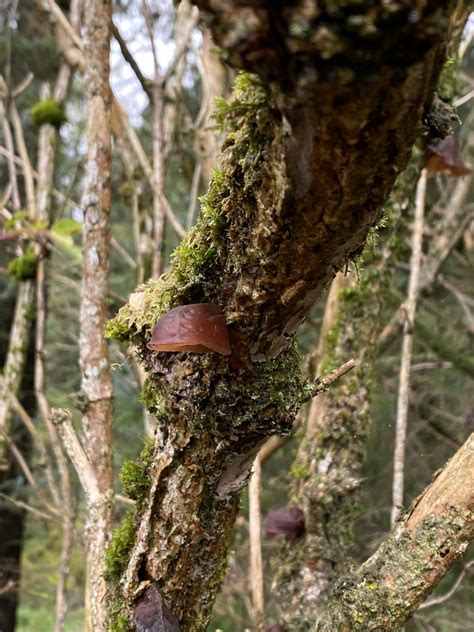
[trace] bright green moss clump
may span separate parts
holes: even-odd
[[[31,120],[35,126],[40,126],[44,124],[50,124],[57,128],[61,127],[61,124],[67,121],[66,115],[63,107],[54,98],[47,98],[37,102],[31,109],[30,112]]]
[[[147,439],[143,448],[137,460],[127,460],[123,463],[120,476],[123,487],[124,494],[138,502],[142,500],[147,491],[149,486],[148,473],[148,468],[152,459],[154,445],[152,440]]]
[[[125,516],[120,526],[114,531],[110,545],[107,549],[105,557],[106,565],[110,577],[118,581],[124,570],[129,560],[129,555],[133,545],[135,534],[135,509],[131,509]]]
[[[13,259],[8,266],[8,271],[11,276],[18,281],[21,281],[34,278],[36,274],[37,258],[35,253],[32,247],[29,247],[24,254]]]

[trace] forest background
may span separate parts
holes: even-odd
[[[34,0],[3,1],[0,18],[0,85],[2,129],[0,136],[0,363],[5,366],[20,286],[37,274],[37,242],[45,249],[47,309],[43,354],[45,379],[41,389],[48,406],[70,409],[77,428],[80,420],[79,323],[81,269],[81,203],[86,153],[84,79],[80,72],[70,73],[61,99],[50,97],[66,71],[57,47],[57,35]],[[198,197],[205,193],[222,137],[211,113],[230,92],[234,72],[222,65],[208,33],[198,22],[198,12],[186,3],[150,2],[115,2],[110,82],[132,125],[155,174],[154,189],[137,156],[125,156],[117,141],[114,146],[112,175],[111,260],[108,312],[112,318],[140,283],[167,270],[182,225],[188,231],[199,213]],[[413,500],[474,430],[472,339],[474,335],[474,229],[471,178],[431,173],[427,185],[420,275],[409,378],[408,427],[404,457],[405,507]],[[85,568],[81,534],[85,518],[82,492],[72,467],[67,465],[71,482],[69,515],[71,543],[66,548],[58,508],[51,502],[45,453],[55,450],[42,416],[41,399],[33,387],[35,310],[28,315],[30,345],[20,388],[10,405],[13,411],[6,466],[1,473],[0,526],[0,617],[4,617],[2,630],[53,630],[62,616],[65,630],[82,630]],[[397,223],[396,265],[392,284],[380,317],[384,323],[368,387],[372,422],[367,442],[359,513],[355,524],[357,561],[370,557],[390,529],[396,431],[400,405],[399,389],[404,313],[399,307],[405,300],[413,264],[412,250],[415,186],[403,202],[403,228]],[[144,374],[122,344],[110,342],[115,407],[113,431],[117,502],[116,519],[118,524],[129,508],[118,474],[124,461],[136,459],[152,422],[140,402]],[[229,566],[209,630],[255,630],[258,592],[249,570],[256,552],[249,540],[249,510],[249,495],[245,490],[236,526]],[[450,571],[406,626],[406,630],[466,631],[473,620],[474,563],[469,552]],[[451,123],[460,142],[462,161],[474,165],[473,107],[474,71],[473,23],[469,23],[448,60],[437,92],[442,99],[455,105],[459,120]],[[299,414],[300,426],[289,440],[274,442],[262,460],[261,484],[257,483],[263,521],[270,511],[288,504],[304,475],[296,457],[305,436],[306,405]],[[305,369],[314,373],[329,339],[323,299],[313,309],[297,335]],[[36,165],[44,120],[55,127],[53,196],[42,217]],[[374,249],[385,247],[394,233],[390,201],[385,217],[363,253],[337,282],[361,284],[370,276]],[[272,576],[278,565],[278,539],[262,537],[266,624],[280,622],[279,604],[272,588]],[[30,192],[24,151],[31,165],[40,214],[33,218],[25,210]],[[152,76],[167,77],[161,94],[154,93]],[[38,436],[33,442],[24,420],[35,420]],[[64,601],[58,609],[57,591],[62,580]],[[16,168],[17,192],[12,187],[12,164]],[[158,133],[162,148],[153,145]],[[69,2],[58,3],[67,12]],[[157,115],[157,98],[163,106]]]

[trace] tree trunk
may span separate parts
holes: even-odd
[[[225,557],[242,488],[257,450],[269,435],[287,433],[309,389],[299,371],[299,358],[293,347],[293,336],[308,311],[336,272],[358,253],[396,177],[406,165],[423,116],[427,113],[444,55],[453,3],[436,1],[415,12],[401,6],[389,14],[381,6],[359,5],[357,17],[345,5],[323,9],[315,3],[259,3],[255,9],[239,2],[198,2],[231,64],[260,74],[238,76],[233,102],[219,105],[218,120],[226,131],[221,170],[214,177],[203,203],[198,224],[177,250],[171,273],[134,294],[109,327],[109,335],[134,343],[150,377],[143,398],[158,420],[154,448],[145,452],[133,472],[129,468],[123,476],[127,491],[136,497],[136,514],[116,533],[109,557],[109,570],[120,582],[121,616],[131,617],[139,593],[149,583],[154,581],[184,630],[205,630],[225,566]],[[173,306],[202,302],[221,304],[231,333],[231,359],[211,354],[152,353],[145,347],[157,318]]]

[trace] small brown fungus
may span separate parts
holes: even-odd
[[[427,156],[426,167],[428,171],[445,173],[452,176],[461,177],[470,174],[471,170],[463,162],[460,153],[458,138],[452,135],[444,139],[437,142],[429,147]]]
[[[152,337],[147,346],[150,350],[164,352],[183,352],[203,353],[214,352],[224,355],[230,355],[231,351],[227,326],[221,309],[218,305],[202,303],[181,306],[173,309],[160,318],[156,324]]]
[[[298,536],[302,535],[305,530],[305,520],[303,511],[299,508],[295,507],[288,507],[286,506],[269,512],[267,516],[266,529],[266,533],[267,537],[274,537],[280,534]]]

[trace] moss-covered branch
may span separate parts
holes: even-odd
[[[365,562],[356,572],[347,574],[340,578],[332,593],[332,597],[313,630],[319,632],[363,632],[376,629],[389,630],[402,626],[459,557],[463,555],[468,545],[474,539],[474,433],[453,457],[441,472],[436,473],[432,483],[414,503],[411,509],[370,559]]]
[[[361,14],[374,16],[370,37],[357,25],[347,43],[347,54],[328,55],[326,45],[316,56],[288,48],[281,57],[281,32],[270,28],[265,44],[281,63],[279,71],[293,80],[282,84],[266,73],[267,64],[249,66],[250,55],[233,59],[233,44],[228,49],[234,63],[261,70],[262,76],[239,74],[232,103],[220,102],[217,120],[227,133],[219,171],[215,173],[202,204],[199,222],[175,253],[171,273],[138,289],[109,326],[109,335],[134,344],[149,375],[143,401],[158,416],[155,443],[145,461],[147,486],[140,483],[135,513],[113,544],[121,559],[119,566],[108,556],[112,572],[121,579],[117,589],[123,607],[116,620],[129,619],[148,581],[154,582],[185,630],[204,630],[225,566],[225,556],[238,506],[238,492],[245,483],[256,450],[269,435],[287,433],[307,389],[293,341],[294,333],[335,272],[359,251],[399,171],[405,167],[442,64],[451,3],[431,2],[416,22],[409,22],[407,8],[394,9],[392,16],[381,16],[378,3],[358,4]],[[230,331],[232,356],[151,353],[146,347],[154,323],[163,313],[176,305],[209,301],[222,306]],[[353,13],[342,10],[309,20],[302,39],[319,41],[324,29],[330,34],[352,29]],[[279,3],[272,16],[294,30],[293,3]],[[239,36],[242,50],[255,46],[251,20]],[[225,14],[227,3],[213,3],[225,12],[216,16],[216,25],[230,33]],[[400,37],[410,39],[410,46],[401,46]],[[317,2],[303,4],[317,9]],[[237,14],[235,26],[243,25]]]

